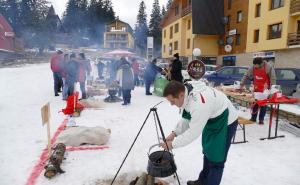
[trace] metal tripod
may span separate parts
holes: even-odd
[[[156,106],[163,102],[160,102],[152,108],[150,110],[148,114],[139,131],[134,140],[125,157],[122,163],[114,177],[111,183],[111,185],[113,185],[113,184],[121,169],[127,158],[135,143],[142,130],[148,119],[151,113],[153,113],[154,119],[156,124],[156,119],[158,123],[162,138],[167,147],[168,152],[169,150],[164,133],[162,127],[161,123],[159,119]],[[176,171],[175,170],[175,174],[179,185],[180,185],[180,183],[178,175]]]

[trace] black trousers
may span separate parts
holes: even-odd
[[[226,150],[225,157],[225,161],[221,162],[215,162],[208,160],[206,156],[204,154],[203,168],[199,175],[198,181],[199,180],[201,184],[202,185],[219,185],[221,181],[224,168],[224,165],[226,161],[227,156],[231,143],[233,137],[236,131],[238,123],[238,121],[237,120],[229,125],[228,126],[227,131]]]
[[[131,89],[122,89],[123,98],[124,104],[132,103],[131,102]]]
[[[53,72],[54,84],[54,93],[57,94],[58,94],[58,91],[60,91],[63,85],[61,74],[58,72]]]

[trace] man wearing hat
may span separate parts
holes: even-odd
[[[248,72],[245,74],[241,81],[241,88],[243,88],[247,80],[249,80],[253,81],[254,88],[254,92],[259,92],[263,93],[265,89],[270,89],[270,87],[276,83],[276,76],[275,71],[273,66],[266,62],[264,62],[262,58],[258,57],[253,59],[253,66],[249,68]],[[259,120],[259,124],[264,124],[264,119],[266,112],[266,106],[262,106],[261,108],[260,106]],[[250,120],[254,122],[256,122],[258,111],[259,105],[255,104],[252,109],[252,115]]]
[[[181,82],[183,81],[182,70],[181,72],[182,68],[182,63],[179,59],[179,54],[177,53],[173,55],[174,57],[174,59],[171,66],[171,80],[175,80],[176,81]]]

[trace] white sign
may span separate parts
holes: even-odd
[[[275,51],[269,51],[267,52],[259,52],[253,53],[253,58],[261,57],[262,58],[268,58],[275,57]]]
[[[47,123],[49,123],[50,113],[50,104],[48,101],[48,103],[44,105],[41,109],[42,123],[43,125]]]
[[[153,37],[147,37],[147,48],[153,48]]]
[[[6,32],[4,33],[6,37],[14,37],[15,33],[14,35],[14,32]]]
[[[225,45],[224,50],[227,52],[231,52],[232,50],[232,46],[230,45]]]
[[[233,29],[229,31],[229,36],[236,35],[237,34],[237,30],[235,29]]]

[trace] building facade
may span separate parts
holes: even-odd
[[[14,42],[15,36],[15,32],[14,34],[13,29],[1,13],[0,15],[0,51],[7,52],[14,52],[15,50]]]
[[[119,20],[116,20],[106,25],[106,31],[104,34],[104,48],[111,49],[133,49],[134,47],[134,41],[133,32],[131,27],[129,24]]]
[[[182,56],[185,56],[190,62],[192,59],[192,52],[194,48],[200,48],[202,52],[202,59],[207,64],[230,65],[247,66],[252,65],[253,58],[258,56],[262,57],[266,60],[275,62],[276,67],[300,67],[300,0],[240,0],[206,1],[174,0],[172,6],[162,21],[162,51],[162,58],[168,58],[177,52]],[[212,31],[220,27],[212,28],[211,22],[220,22],[220,19],[223,25],[224,33]],[[218,7],[222,7],[222,16],[216,12]],[[211,17],[216,17],[213,21]]]
[[[192,0],[174,0],[169,10],[162,20],[162,58],[169,58],[173,56],[173,54],[178,53],[184,61],[192,61],[192,52],[194,48],[200,48],[202,52],[202,58],[205,63],[214,64],[216,63],[216,59],[218,55],[218,46],[217,42],[220,36],[213,33],[204,33],[204,30],[195,30],[195,25],[204,24],[203,22],[193,22],[193,17],[195,13],[193,10],[196,6],[194,1],[192,6]],[[200,7],[204,8],[204,6],[200,6]],[[210,30],[207,31],[210,32]]]
[[[249,0],[224,0],[224,13],[223,22],[225,26],[225,34],[220,37],[222,38],[218,41],[219,45],[219,49],[218,64],[225,66],[229,66],[240,65],[242,64],[241,60],[236,60],[245,55],[247,42],[247,30],[248,18]]]
[[[248,31],[246,52],[250,53],[254,56],[259,55],[270,61],[274,62],[276,67],[300,67],[300,0],[251,0],[249,3],[249,10]]]

